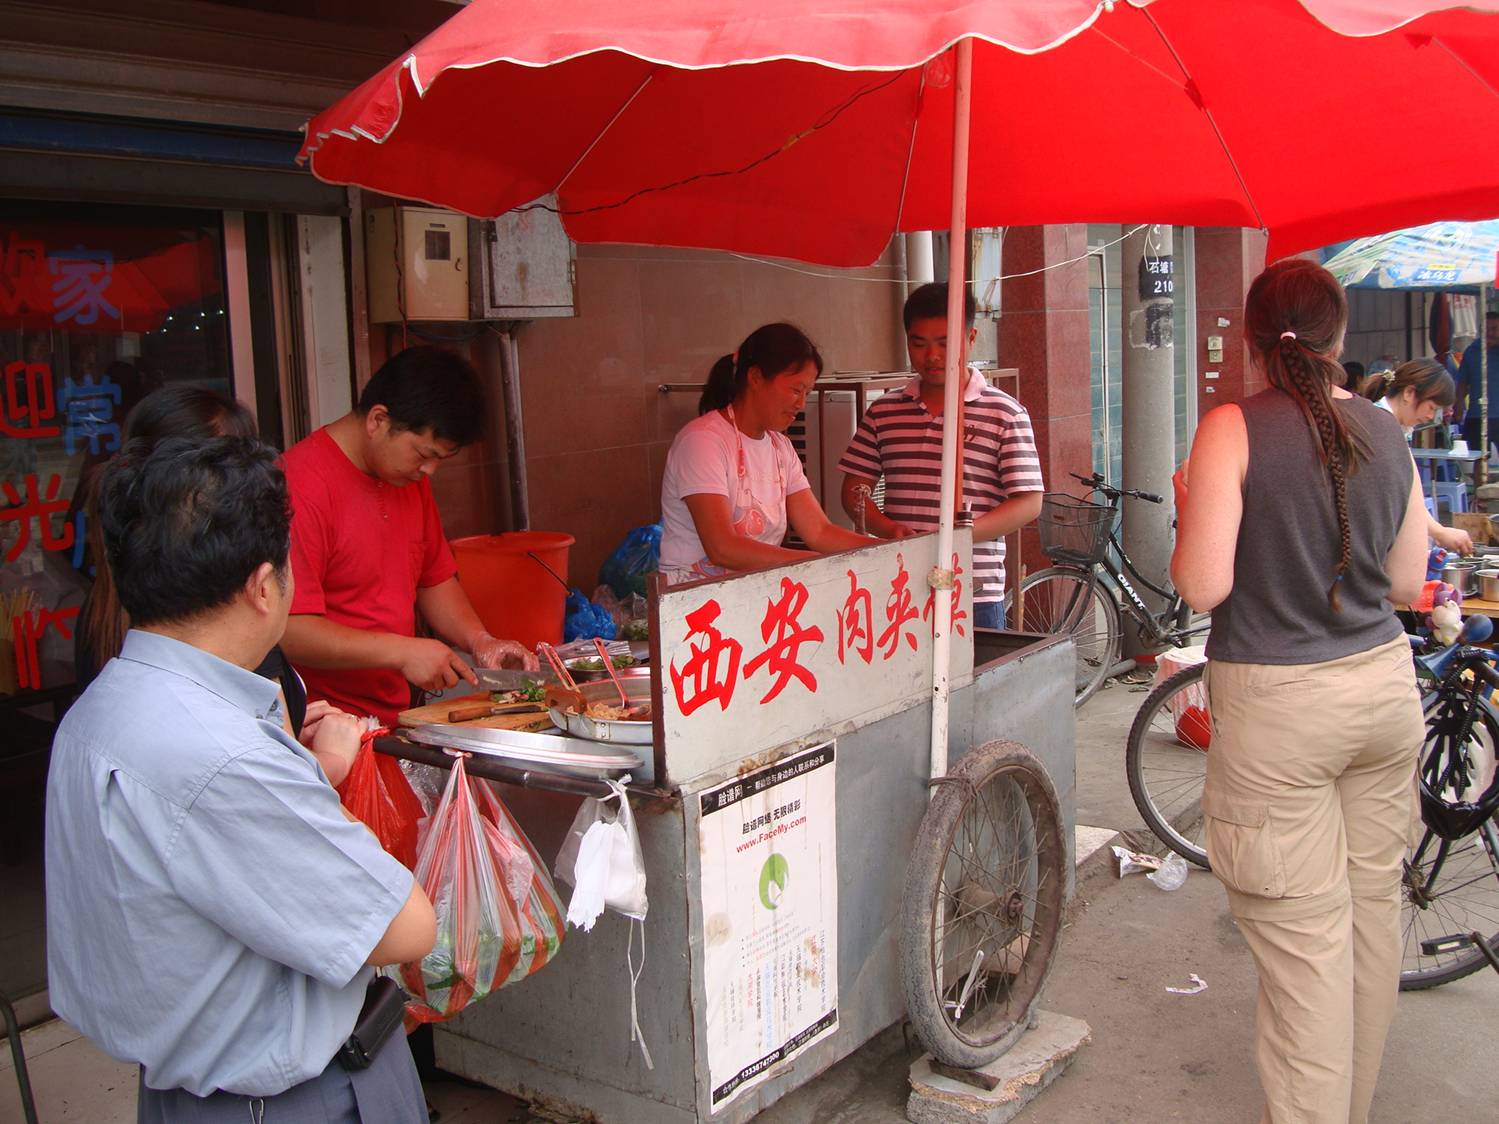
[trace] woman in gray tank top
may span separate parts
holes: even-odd
[[[1292,258],[1267,268],[1249,289],[1245,313],[1246,342],[1270,389],[1209,413],[1198,429],[1190,460],[1175,480],[1180,531],[1172,563],[1172,579],[1193,608],[1212,611],[1208,684],[1213,731],[1202,803],[1208,854],[1259,970],[1256,1059],[1270,1122],[1365,1122],[1396,997],[1402,948],[1399,921],[1400,874],[1414,808],[1414,772],[1424,730],[1408,645],[1390,604],[1414,599],[1424,581],[1425,511],[1409,449],[1394,417],[1341,388],[1340,354],[1348,311],[1343,292],[1331,275],[1312,262]]]

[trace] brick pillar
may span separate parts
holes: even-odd
[[[1265,388],[1264,377],[1252,368],[1243,330],[1244,299],[1251,283],[1265,266],[1266,237],[1258,231],[1235,228],[1198,228],[1195,233],[1195,262],[1197,310],[1197,367],[1202,376],[1199,380],[1199,417],[1225,402],[1233,402]],[[1223,336],[1224,352],[1222,361],[1209,361],[1206,342],[1210,336]],[[1217,371],[1218,378],[1207,378],[1208,373]]]
[[[1009,227],[1004,240],[1004,273],[1009,274],[1043,272],[1004,280],[998,338],[998,364],[1019,369],[1020,399],[1032,418],[1045,484],[1049,491],[1078,491],[1068,472],[1087,474],[1093,470],[1088,297],[1087,228],[1085,224]],[[1033,526],[1021,529],[1018,550],[1014,536],[1009,540],[1010,558],[1022,558],[1028,573],[1049,565]],[[1013,562],[1009,568],[1011,578],[1019,571]]]

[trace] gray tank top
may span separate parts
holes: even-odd
[[[1388,598],[1390,583],[1383,567],[1408,507],[1414,468],[1403,434],[1393,416],[1360,397],[1333,402],[1352,431],[1364,433],[1370,456],[1349,478],[1348,495],[1353,555],[1340,587],[1341,612],[1332,612],[1326,594],[1341,550],[1330,481],[1321,463],[1312,430],[1292,398],[1273,388],[1240,401],[1248,438],[1248,465],[1243,486],[1243,514],[1236,549],[1232,592],[1212,613],[1212,627],[1206,650],[1210,659],[1240,663],[1295,664],[1323,662],[1366,651],[1402,635]]]

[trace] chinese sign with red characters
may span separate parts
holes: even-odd
[[[88,531],[87,487],[104,463],[123,446],[126,416],[151,389],[177,380],[230,389],[221,217],[211,212],[7,201],[0,209],[0,650],[0,695],[68,685],[73,679],[74,635],[81,605],[96,569]]]
[[[683,779],[854,719],[874,720],[925,700],[931,692],[936,595],[927,580],[936,560],[936,535],[925,535],[786,567],[667,590],[660,598],[660,639],[663,665],[663,717],[670,775]],[[970,563],[971,535],[961,530],[949,565],[957,574],[951,597],[953,626],[950,677],[955,684],[968,680],[972,671]]]

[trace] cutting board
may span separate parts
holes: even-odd
[[[492,697],[487,693],[480,693],[402,711],[398,716],[399,726],[410,727],[434,724],[448,724],[448,714],[455,709],[489,703]],[[535,732],[551,728],[553,724],[547,712],[533,712],[490,716],[457,724],[462,726]]]

